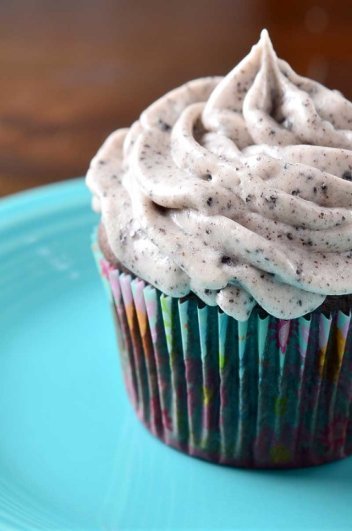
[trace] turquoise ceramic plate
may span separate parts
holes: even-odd
[[[90,210],[90,198],[82,180],[46,187],[0,201],[0,530],[59,529],[63,530],[184,529],[302,530],[323,529],[352,529],[352,459],[307,470],[273,472],[245,471],[216,466],[184,456],[158,442],[139,424],[126,398],[121,377],[108,304],[90,252],[90,233],[97,220]]]

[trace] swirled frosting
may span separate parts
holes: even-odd
[[[206,304],[219,306],[223,311],[239,320],[246,320],[256,302],[273,316],[289,319],[304,315],[321,305],[327,295],[340,295],[352,292],[352,121],[352,104],[338,92],[326,88],[314,81],[297,75],[288,64],[276,56],[267,32],[263,31],[259,42],[242,61],[225,77],[209,77],[190,82],[167,94],[150,106],[132,126],[112,133],[92,161],[87,176],[87,183],[93,194],[93,206],[100,212],[110,248],[119,261],[135,274],[171,296],[180,297],[194,291]]]

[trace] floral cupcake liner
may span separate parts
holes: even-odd
[[[96,246],[96,258],[112,303],[126,388],[139,418],[152,433],[167,444],[188,454],[214,462],[234,466],[260,468],[268,467],[283,468],[315,465],[342,458],[352,453],[352,315],[336,311],[328,315],[316,312],[309,316],[289,321],[281,320],[254,310],[247,322],[239,322],[214,307],[206,306],[194,297],[177,299],[166,296],[142,280],[121,272],[104,259]]]

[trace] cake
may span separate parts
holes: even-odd
[[[109,136],[92,161],[86,179],[93,196],[93,208],[102,214],[92,247],[112,301],[126,386],[137,414],[150,431],[164,442],[190,455],[227,465],[250,467],[297,467],[323,463],[352,454],[352,348],[351,344],[352,242],[352,104],[338,92],[297,74],[275,52],[266,30],[247,56],[226,77],[207,77],[188,82],[154,102],[130,128],[118,130]]]

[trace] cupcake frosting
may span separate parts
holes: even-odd
[[[327,295],[340,295],[352,292],[352,276],[349,269],[352,263],[352,104],[336,91],[328,89],[316,82],[297,75],[288,64],[276,56],[267,33],[263,31],[259,42],[241,62],[225,77],[207,77],[190,82],[167,94],[149,107],[129,129],[120,129],[109,136],[93,160],[87,175],[87,183],[93,194],[93,207],[101,213],[109,247],[119,261],[130,270],[168,295],[182,297],[193,291],[207,304],[219,306],[223,311],[239,320],[246,320],[256,303],[277,318],[290,319],[306,314],[321,305]]]

